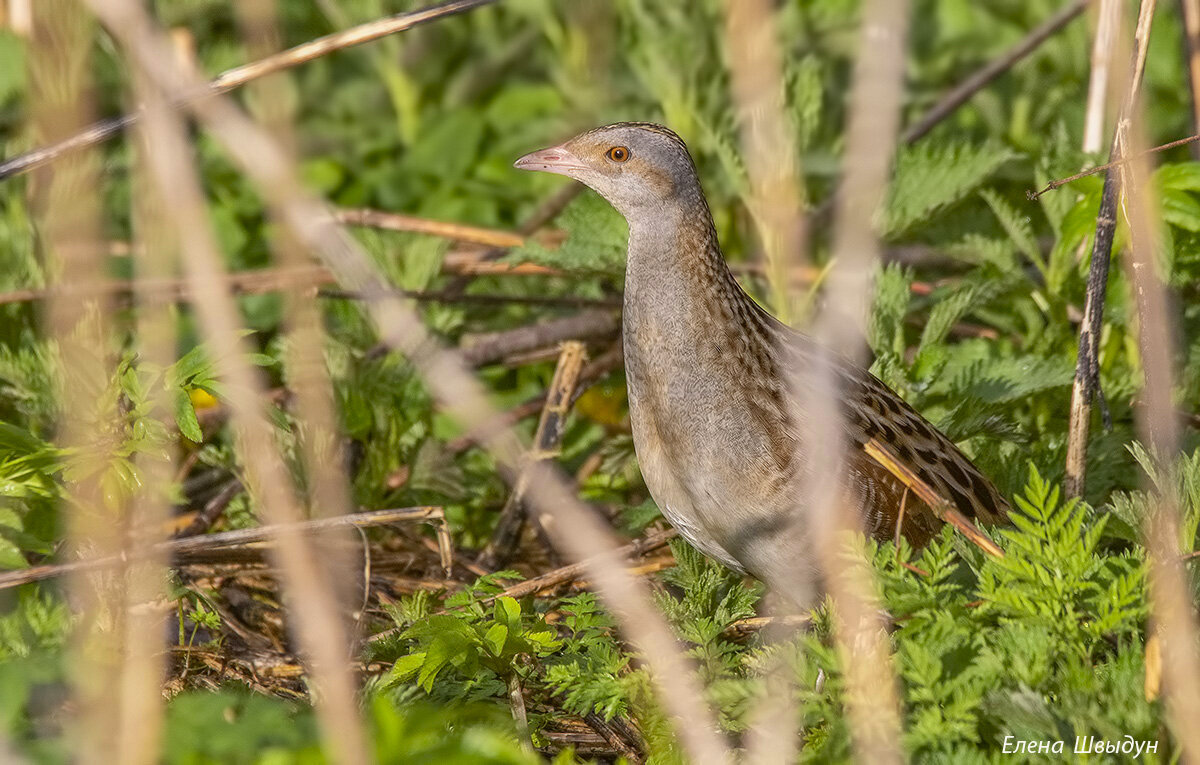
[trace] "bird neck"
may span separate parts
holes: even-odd
[[[735,301],[745,294],[730,271],[722,254],[710,210],[699,188],[685,192],[664,204],[640,209],[637,214],[628,216],[629,238],[626,289],[640,293],[660,310],[664,301],[694,305]]]

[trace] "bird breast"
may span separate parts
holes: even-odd
[[[623,335],[632,431],[639,464],[652,496],[667,517],[696,548],[738,570],[753,570],[745,549],[761,546],[756,536],[787,523],[794,498],[780,474],[770,434],[762,421],[763,395],[748,377],[728,321],[689,283],[687,275],[660,268],[643,275],[632,258],[626,284]]]

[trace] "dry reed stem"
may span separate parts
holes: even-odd
[[[157,278],[114,280],[103,277],[92,283],[21,289],[0,293],[0,305],[48,300],[52,297],[80,299],[137,292],[142,294],[163,293],[178,301],[190,299],[189,284],[185,279]],[[336,280],[327,268],[311,264],[295,268],[272,267],[223,274],[222,284],[236,294],[258,294],[280,291],[303,291],[334,284]],[[567,296],[479,294],[455,293],[449,290],[435,291],[390,289],[394,296],[426,301],[488,304],[521,303],[566,306],[592,306],[599,305],[619,307],[619,300],[579,298]],[[564,272],[532,264],[484,263],[466,257],[443,262],[442,274],[508,276],[536,276],[559,275]],[[317,292],[320,296],[351,299],[368,299],[366,294],[348,290],[327,289]]]
[[[344,224],[370,227],[394,231],[427,234],[451,240],[499,248],[521,247],[525,242],[526,237],[506,231],[434,220],[371,209],[339,209],[335,214],[338,221]]]
[[[156,148],[148,157],[159,194],[172,212],[183,251],[184,267],[198,298],[194,305],[206,337],[215,349],[229,350],[217,356],[217,369],[228,384],[228,402],[234,417],[240,448],[250,486],[258,497],[263,514],[269,523],[282,524],[277,530],[278,546],[275,553],[283,575],[283,586],[293,605],[288,614],[295,624],[302,652],[309,657],[316,693],[315,704],[326,750],[339,762],[352,764],[369,762],[364,732],[357,714],[354,680],[345,659],[348,643],[333,588],[323,574],[323,565],[310,543],[291,526],[302,517],[271,426],[260,403],[266,399],[262,384],[244,358],[248,350],[238,335],[238,314],[231,297],[220,286],[221,260],[213,232],[209,226],[206,207],[181,118],[166,106],[166,97],[146,106],[145,128],[148,141]],[[122,1],[89,3],[111,30],[122,28]],[[169,50],[162,50],[156,65],[177,66]],[[144,76],[153,67],[141,66]]]
[[[821,363],[799,380],[806,392],[805,411],[809,413],[808,454],[817,456],[805,495],[820,498],[810,513],[819,560],[836,607],[835,621],[839,652],[846,678],[846,701],[855,753],[861,762],[900,763],[903,758],[900,748],[901,717],[898,690],[870,563],[858,555],[844,555],[846,531],[861,531],[856,498],[846,494],[842,483],[829,477],[843,474],[839,468],[844,458],[844,431],[831,367]],[[838,348],[859,356],[873,289],[873,273],[880,256],[880,244],[874,232],[873,217],[884,201],[899,127],[910,7],[904,0],[870,0],[862,6],[862,22],[849,109],[843,177],[834,226],[833,254],[835,263],[826,283],[826,305],[837,306],[837,314],[826,309],[817,320],[814,333],[823,347]]]
[[[1192,112],[1192,131],[1200,133],[1200,0],[1180,0],[1180,8],[1183,20],[1186,62],[1189,78]],[[1194,144],[1192,148],[1193,159],[1200,159],[1200,145]]]
[[[1157,238],[1149,171],[1144,160],[1138,159],[1121,166],[1121,186],[1125,191],[1121,210],[1131,229],[1127,263],[1137,308],[1138,343],[1145,379],[1142,397],[1146,406],[1136,409],[1139,437],[1166,466],[1174,462],[1179,448],[1178,423],[1172,398],[1175,374],[1174,322],[1169,314],[1167,289],[1158,271]],[[1158,487],[1158,506],[1148,513],[1143,524],[1148,557],[1152,626],[1160,631],[1167,680],[1164,686],[1167,716],[1180,747],[1180,762],[1200,762],[1200,662],[1198,632],[1188,575],[1180,555],[1180,498],[1173,483]],[[1135,155],[1141,138],[1139,109],[1130,112],[1126,147]]]
[[[805,264],[805,217],[800,214],[803,199],[797,148],[791,137],[794,131],[785,111],[782,59],[777,38],[778,31],[771,5],[767,0],[725,0],[725,43],[734,101],[750,186],[744,201],[754,220],[767,263],[766,270],[776,312],[783,321],[790,324],[795,319],[788,277],[793,264]]]
[[[1082,150],[1089,154],[1098,154],[1102,147],[1105,121],[1109,106],[1113,101],[1110,92],[1113,86],[1111,75],[1120,34],[1121,12],[1121,0],[1093,0],[1092,5],[1096,10],[1096,19],[1092,51],[1082,144]]]
[[[586,355],[586,346],[577,340],[569,340],[562,344],[553,378],[547,391],[532,446],[527,455],[529,461],[552,459],[560,454],[563,431]],[[519,544],[522,531],[526,525],[527,515],[523,500],[528,478],[528,472],[524,470],[518,477],[500,514],[491,537],[477,558],[477,564],[487,569],[493,569],[506,564]],[[538,528],[539,535],[544,537],[543,529]]]
[[[57,437],[59,447],[75,453],[67,471],[62,509],[68,530],[68,550],[81,557],[119,554],[126,521],[123,497],[106,497],[100,484],[123,434],[113,425],[117,405],[106,385],[112,378],[114,343],[109,331],[109,302],[105,301],[49,300],[46,332],[56,344],[63,382]],[[68,581],[68,599],[78,618],[71,640],[75,743],[80,763],[103,763],[117,755],[123,698],[113,704],[113,694],[125,691],[120,679],[126,578],[123,571],[116,577],[71,576]],[[34,132],[50,142],[72,133],[91,116],[90,44],[94,24],[78,13],[71,0],[44,0],[34,12],[29,71]],[[43,235],[44,250],[51,279],[59,284],[86,283],[103,275],[105,252],[101,238],[99,157],[88,151],[35,178],[30,187]]]
[[[1082,322],[1080,329],[1077,361],[1069,413],[1068,438],[1064,485],[1065,494],[1072,497],[1082,496],[1086,477],[1086,457],[1093,397],[1099,394],[1099,344],[1111,251],[1116,227],[1117,202],[1120,195],[1120,172],[1110,172],[1106,176],[1097,221]],[[1141,0],[1138,19],[1134,34],[1131,70],[1116,123],[1110,153],[1110,160],[1117,161],[1129,156],[1128,133],[1141,88],[1156,0]]]
[[[167,557],[161,546],[170,516],[169,495],[176,453],[173,443],[162,455],[136,454],[136,465],[142,476],[142,489],[129,505],[130,527],[138,532],[127,534],[123,541],[121,570],[126,576],[124,655],[117,702],[120,706],[116,762],[150,765],[160,761],[165,713],[162,685],[166,669],[165,643],[167,610],[147,605],[167,600],[166,575]],[[137,131],[136,176],[133,184],[135,233],[140,245],[132,248],[137,272],[152,279],[168,278],[177,266],[179,248],[166,210],[153,190],[147,155],[154,150],[144,131]],[[175,318],[162,294],[140,290],[135,293],[137,309],[134,313],[136,343],[142,366],[148,366],[151,374],[168,368],[175,359]],[[163,382],[152,380],[147,386],[154,410],[167,434],[175,432],[171,401]],[[140,77],[135,77],[135,92],[148,101],[157,98]]]
[[[765,270],[775,311],[785,323],[793,322],[796,305],[790,278],[796,266],[806,267],[806,219],[803,213],[798,148],[791,139],[793,130],[784,108],[784,78],[775,12],[768,0],[726,0],[724,38],[732,94],[750,186],[744,201],[753,218],[766,259]],[[767,670],[765,698],[751,710],[745,761],[759,763],[794,761],[798,740],[793,676],[782,656]],[[789,639],[792,631],[777,626],[767,637],[774,643]],[[775,610],[776,599],[773,595],[764,603],[769,614]],[[800,583],[796,593],[807,603],[806,583]]]
[[[293,393],[296,418],[299,423],[297,441],[309,491],[307,499],[308,513],[314,517],[338,517],[353,513],[352,491],[343,467],[347,462],[336,416],[333,387],[325,360],[326,341],[321,310],[313,293],[295,292],[287,294],[282,307],[286,348],[284,360],[288,384]],[[251,84],[253,99],[263,119],[265,128],[274,134],[282,150],[294,155],[293,107],[285,89],[287,73],[281,71]],[[351,531],[347,527],[313,539],[315,556],[322,561],[337,603],[353,602],[355,564],[349,553],[353,549]],[[275,0],[243,0],[236,5],[238,22],[251,56],[269,58],[281,47]],[[285,268],[302,268],[309,264],[302,246],[285,226],[279,226],[277,234],[269,240],[274,259]],[[347,646],[346,654],[353,655],[353,648]]]
[[[1151,155],[1189,144],[1196,145],[1200,140],[1200,135],[1192,135],[1187,137],[1175,140],[1141,151],[1134,155],[1087,169],[1069,176],[1055,179],[1049,182],[1042,188],[1036,191],[1026,191],[1026,197],[1032,201],[1037,199],[1044,194],[1085,177],[1112,169],[1137,159],[1143,159]]]
[[[436,401],[453,417],[463,423],[487,421],[497,417],[480,384],[468,373],[455,353],[444,350],[405,304],[389,295],[383,287],[368,258],[335,222],[322,204],[306,193],[285,156],[266,133],[221,96],[188,102],[188,109],[209,129],[252,180],[298,239],[320,256],[345,286],[378,298],[367,301],[371,315],[388,345],[406,353],[429,387]],[[587,563],[587,573],[628,638],[646,655],[664,707],[670,714],[683,747],[696,762],[727,762],[730,758],[728,745],[719,735],[693,668],[680,652],[669,626],[652,605],[646,586],[623,569],[611,530],[575,497],[572,486],[557,469],[537,469],[531,479],[527,498],[558,546],[570,557]],[[177,96],[197,90],[197,78],[172,63],[165,37],[133,0],[86,0],[136,61],[166,93]],[[522,451],[517,435],[508,429],[491,437],[486,446],[509,472],[519,464]]]

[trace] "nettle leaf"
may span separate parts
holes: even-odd
[[[787,68],[787,91],[791,113],[796,126],[797,145],[802,150],[809,146],[819,126],[823,115],[822,82],[825,72],[821,61],[817,56],[808,55]]]
[[[876,281],[876,289],[873,307],[868,326],[868,342],[873,352],[878,356],[890,353],[901,357],[905,350],[903,323],[911,301],[911,275],[898,265],[890,264],[879,271]]]
[[[898,158],[888,200],[882,214],[882,234],[886,239],[899,237],[965,197],[980,186],[993,173],[1006,163],[1018,156],[1011,150],[997,143],[986,143],[978,145],[934,143],[926,142],[902,151]]]
[[[1155,171],[1152,178],[1160,190],[1175,190],[1200,192],[1200,163],[1194,162],[1164,164]]]
[[[0,570],[24,569],[28,564],[22,552],[22,542],[33,539],[24,533],[21,519],[14,510],[0,507]]]
[[[990,207],[1012,241],[1018,248],[1032,262],[1040,264],[1044,261],[1029,217],[1021,215],[1009,202],[992,189],[984,189],[979,194]],[[1042,271],[1046,269],[1042,264]]]
[[[1071,385],[1075,373],[1070,359],[1063,357],[1044,358],[1029,356],[1020,356],[977,362],[967,374],[973,379],[960,389],[963,395],[976,398],[986,403],[1003,403],[1023,400],[1035,394]]]
[[[1165,188],[1160,191],[1160,200],[1163,219],[1171,225],[1193,232],[1200,232],[1200,204],[1195,197],[1184,191],[1171,188]]]
[[[571,271],[609,275],[619,275],[624,273],[627,236],[627,226],[622,216],[596,194],[585,192],[568,206],[558,220],[567,233],[567,239],[556,249],[550,249],[529,238],[523,247],[514,249],[506,258],[509,262],[530,262]]]

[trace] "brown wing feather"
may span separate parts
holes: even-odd
[[[785,351],[789,366],[804,369],[818,363],[830,363],[841,397],[848,452],[846,457],[848,475],[862,499],[863,520],[868,532],[880,539],[892,539],[903,503],[902,533],[915,545],[923,545],[940,530],[942,523],[927,505],[910,492],[906,497],[903,483],[863,449],[871,438],[887,445],[895,458],[970,519],[987,524],[1006,523],[1009,506],[992,483],[949,439],[893,391],[867,371],[816,345],[812,340],[777,321],[746,297],[764,334]],[[776,460],[786,465],[793,457],[800,437],[795,428],[772,428],[768,432],[789,434],[775,445]],[[782,414],[783,400],[777,389],[764,390],[764,406]],[[779,379],[779,375],[769,375],[767,379]]]

